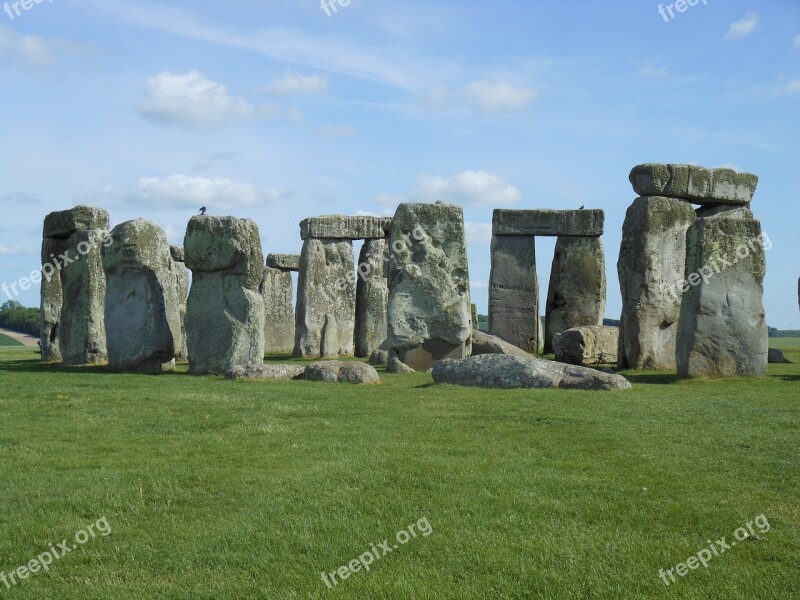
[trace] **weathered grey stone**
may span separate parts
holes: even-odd
[[[555,336],[554,342],[555,360],[569,364],[587,366],[613,363],[617,362],[619,339],[619,327],[597,325],[569,329]]]
[[[304,243],[299,271],[294,352],[295,357],[311,357],[352,355],[354,350],[355,305],[355,280],[353,246],[351,240],[308,238]]]
[[[185,252],[183,246],[170,245],[170,253],[173,261],[181,263],[185,263]]]
[[[287,271],[295,272],[299,271],[300,266],[300,255],[276,254],[269,254],[267,257],[267,267]]]
[[[294,380],[303,378],[306,367],[302,365],[272,364],[236,365],[228,369],[225,374],[225,379],[232,380]]]
[[[202,216],[192,218],[189,222],[184,242],[187,266],[192,269],[192,281],[185,320],[188,341],[189,371],[193,375],[222,374],[235,365],[260,365],[263,361],[265,316],[264,301],[258,290],[263,277],[264,261],[257,225],[253,221],[231,217],[214,217]]]
[[[782,351],[780,349],[772,348],[768,348],[768,363],[775,364],[782,364],[789,363]]]
[[[361,250],[357,272],[355,330],[355,356],[360,357],[368,357],[373,351],[387,348],[388,267],[388,241],[384,239],[369,239],[364,242]]]
[[[677,164],[660,164],[648,163],[634,167],[629,178],[636,193],[642,196],[662,196],[687,199],[697,204],[723,204],[746,205],[750,203],[757,187],[758,176],[748,173],[738,173],[734,170],[725,168],[709,169],[693,165]]]
[[[63,271],[56,264],[58,257],[67,251],[67,240],[59,238],[44,238],[41,251],[42,277],[40,295],[40,344],[42,361],[54,361],[62,359],[59,340],[59,331],[63,301]]]
[[[393,357],[389,359],[387,368],[387,372],[391,374],[402,374],[415,373],[416,371],[401,361],[397,357]]]
[[[732,218],[753,219],[754,215],[748,206],[736,205],[706,205],[698,208],[695,212],[698,218],[710,218],[714,217],[727,218]]]
[[[470,356],[471,348],[470,288],[462,208],[444,204],[415,204],[405,203],[398,206],[392,225],[389,276],[388,334],[390,354],[416,370],[427,370],[440,359]]]
[[[686,278],[688,290],[683,295],[677,339],[677,368],[679,377],[686,378],[696,377],[765,376],[768,356],[768,333],[763,304],[763,282],[766,264],[760,224],[757,220],[733,218],[704,218],[697,220],[687,232]]]
[[[266,353],[293,353],[295,338],[295,319],[293,301],[293,284],[291,272],[268,267],[264,271],[264,277],[260,286],[260,292],[264,300],[265,310],[265,328],[264,333]]]
[[[104,319],[104,304],[106,284],[101,257],[101,242],[109,234],[105,229],[78,230],[68,240],[66,246],[69,256],[74,261],[63,267],[63,301],[58,335],[60,348],[64,364],[69,365],[85,365],[105,362],[107,358]]]
[[[590,368],[537,359],[533,357],[524,357],[495,354],[486,354],[459,360],[443,360],[433,368],[433,379],[436,384],[451,384],[463,386],[496,389],[529,388],[553,388],[591,390],[625,390],[631,388],[631,384],[622,376],[606,374]]]
[[[360,216],[329,215],[309,218],[304,220],[300,223],[301,233],[301,239],[305,240],[309,238],[354,240],[359,239],[381,239],[387,237],[391,224],[391,218],[380,217]]]
[[[184,242],[186,265],[191,270],[205,273],[220,272],[245,276],[245,288],[257,291],[263,276],[264,260],[257,226],[253,220],[230,217],[195,216],[191,218],[188,224]]]
[[[495,209],[493,215],[493,235],[498,236],[509,235],[532,236],[602,236],[604,227],[604,212],[600,210],[551,210],[547,209],[527,210]]]
[[[497,337],[485,333],[475,329],[472,336],[472,355],[475,356],[485,354],[502,354],[526,357],[531,356],[527,352]]]
[[[476,304],[472,303],[471,306],[471,321],[473,329],[479,329],[479,319]]]
[[[553,338],[557,334],[574,327],[602,324],[605,309],[606,297],[605,257],[601,237],[559,237],[556,244],[549,285],[545,317],[545,352],[553,352]]]
[[[106,277],[105,310],[104,316],[109,365],[112,370],[157,373],[174,370],[174,359],[184,345],[180,310],[181,306],[175,265],[166,236],[162,229],[153,223],[142,218],[116,225],[111,233],[112,243],[102,251],[102,262]]]
[[[618,364],[620,368],[663,370],[675,369],[675,352],[686,256],[686,232],[695,220],[695,212],[691,204],[682,200],[663,197],[640,197],[628,208],[623,226],[621,247],[617,267],[622,299],[622,312]]]
[[[524,350],[536,353],[542,348],[543,337],[540,333],[539,302],[539,285],[536,271],[535,250],[535,239],[531,236],[493,236],[491,247],[491,266],[489,290],[489,332]]]
[[[376,370],[371,366],[367,364],[359,362],[335,361],[319,361],[311,364],[306,367],[304,374],[304,379],[314,381],[334,382],[357,384],[372,384],[379,383],[380,379]]]
[[[181,337],[180,344],[176,348],[175,358],[179,360],[184,360],[188,359],[188,341],[185,324],[185,319],[187,311],[187,304],[190,287],[190,272],[183,262],[173,260],[171,267],[174,275],[176,293],[179,305],[179,314]]]
[[[374,350],[370,355],[368,361],[369,364],[377,366],[378,365],[382,365],[387,366],[389,359],[389,355],[387,350]]]
[[[68,238],[78,231],[99,229],[107,231],[109,226],[109,213],[104,209],[90,206],[80,205],[71,209],[53,212],[45,217],[43,229],[43,237],[58,238]]]

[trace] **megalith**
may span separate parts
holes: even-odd
[[[389,246],[387,238],[366,239],[362,247],[356,272],[356,310],[355,333],[355,355],[362,358],[371,356],[373,352],[387,349],[388,266]]]
[[[184,241],[186,265],[192,272],[192,282],[187,305],[186,324],[190,373],[196,375],[216,374],[222,375],[235,365],[259,365],[263,362],[264,348],[264,302],[259,290],[265,264],[257,225],[250,219],[204,216],[194,216],[189,222]]]
[[[293,302],[293,288],[292,271],[267,266],[259,289],[264,301],[265,311],[265,327],[264,331],[265,345],[265,353],[269,354],[278,353],[293,353],[295,338],[295,318]]]
[[[621,247],[617,267],[622,299],[621,325],[618,364],[619,368],[666,370],[675,369],[676,336],[678,328],[686,254],[686,232],[695,220],[695,211],[690,203],[684,200],[657,196],[638,197],[628,209],[623,226]]]
[[[468,357],[471,353],[471,310],[470,289],[463,216],[463,211],[460,207],[437,202],[433,204],[399,204],[392,223],[390,241],[388,324],[388,342],[391,358],[396,358],[416,370],[427,370],[443,359]]]
[[[185,318],[190,287],[190,272],[185,263],[185,253],[182,246],[171,245],[170,252],[172,257],[175,277],[175,281],[179,305],[181,340],[180,347],[176,347],[175,358],[179,360],[186,360],[188,357],[187,339],[185,325]]]
[[[555,335],[574,327],[602,325],[606,300],[605,259],[602,238],[593,236],[572,236],[562,235],[557,238],[549,284],[545,318],[545,331],[544,352],[554,352],[553,339]]]
[[[174,370],[176,357],[183,343],[181,327],[181,304],[175,263],[165,234],[159,226],[142,218],[118,224],[111,232],[112,242],[101,254],[106,277],[105,318],[109,367],[114,370],[147,373],[158,373]]]

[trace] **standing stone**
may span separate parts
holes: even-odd
[[[260,286],[260,292],[264,300],[265,310],[265,327],[264,331],[265,345],[266,354],[285,353],[291,353],[294,347],[295,337],[295,320],[293,301],[293,284],[291,272],[274,268],[266,267],[264,271],[264,276]]]
[[[73,261],[63,268],[63,303],[59,328],[59,343],[64,365],[82,365],[102,363],[107,360],[105,327],[104,326],[104,307],[106,284],[101,255],[102,241],[108,234],[107,229],[77,230],[67,241],[66,248]]]
[[[570,364],[587,366],[613,363],[617,363],[617,354],[619,342],[619,327],[597,325],[569,329],[555,336],[554,341],[555,361]]]
[[[352,355],[354,350],[355,307],[356,301],[353,245],[351,240],[306,238],[301,255],[298,283],[294,354],[295,358]]]
[[[696,218],[694,209],[687,201],[663,197],[640,197],[628,208],[623,227],[621,247],[617,267],[622,297],[622,312],[618,364],[620,368],[663,370],[675,369],[675,352],[686,256],[686,232]]]
[[[264,301],[258,290],[263,277],[264,261],[257,225],[252,220],[227,217],[195,216],[189,221],[184,242],[187,266],[192,272],[192,283],[187,305],[186,324],[189,358],[189,373],[196,375],[215,374],[224,375],[227,370],[236,365],[259,365],[263,362],[264,348]]]
[[[440,360],[447,358],[463,358],[471,355],[471,340],[470,289],[463,216],[461,207],[441,203],[431,204],[404,204],[398,207],[391,227],[391,256],[389,270],[388,330],[390,354],[416,370],[427,370]]]
[[[766,376],[768,357],[768,331],[763,304],[763,281],[766,267],[764,241],[759,220],[725,217],[699,218],[688,230],[685,278],[689,288],[683,295],[677,339],[677,367],[679,378],[701,377]]]
[[[175,358],[179,360],[186,360],[188,356],[187,338],[185,324],[185,320],[188,296],[190,288],[190,272],[185,263],[185,254],[183,246],[170,246],[170,251],[173,261],[172,265],[174,270],[176,288],[179,304],[181,339],[180,347],[176,347]]]
[[[113,243],[102,251],[102,260],[106,276],[105,317],[109,366],[113,370],[155,373],[174,370],[176,354],[183,343],[181,327],[181,300],[179,296],[175,265],[166,236],[162,229],[153,223],[141,218],[117,225],[111,232]]]
[[[60,345],[60,326],[63,307],[64,268],[62,255],[68,251],[68,239],[79,230],[88,230],[101,229],[107,234],[109,215],[104,209],[80,205],[68,210],[52,212],[46,216],[43,226],[43,239],[41,256],[42,274],[40,316],[40,342],[42,359],[46,361],[60,360],[62,356]],[[107,239],[104,235],[103,242]]]
[[[491,248],[491,264],[489,298],[489,333],[529,352],[538,353],[540,348],[539,288],[536,270],[535,253],[535,238],[528,236],[493,236]]]
[[[600,237],[560,236],[557,239],[549,285],[545,323],[545,337],[544,348],[545,352],[553,352],[553,339],[555,335],[577,326],[602,325],[605,308],[606,292],[605,259],[602,241]]]
[[[375,351],[386,350],[387,340],[388,271],[388,239],[367,239],[361,249],[357,271],[355,338],[355,356],[360,357],[369,357]]]

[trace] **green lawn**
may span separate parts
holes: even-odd
[[[20,342],[11,338],[4,334],[0,333],[0,347],[18,346],[22,346],[24,345]]]
[[[129,599],[355,598],[363,599],[450,598],[800,598],[800,347],[785,352],[794,365],[771,365],[767,380],[677,382],[671,374],[629,373],[635,389],[624,393],[565,391],[493,391],[433,386],[429,374],[383,375],[383,385],[366,387],[306,382],[233,382],[178,373],[159,377],[108,374],[101,368],[80,369],[38,364],[34,349],[0,349],[0,571],[7,574],[105,516],[113,533],[95,538],[8,591],[0,583],[0,595],[10,598]],[[735,530],[764,513],[772,529],[731,549],[666,588],[658,576],[724,536],[730,544]],[[416,538],[329,590],[322,577],[425,517],[433,533]]]

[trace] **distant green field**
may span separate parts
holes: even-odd
[[[382,375],[382,385],[360,386],[306,382],[229,382],[217,377],[189,377],[183,364],[176,373],[158,377],[108,373],[104,367],[76,368],[41,364],[32,348],[0,350],[0,573],[10,573],[105,516],[113,533],[94,538],[8,591],[0,582],[0,594],[13,599],[70,598],[347,599],[700,598],[800,598],[800,441],[800,349],[786,351],[793,364],[772,366],[765,380],[677,381],[673,373],[626,372],[635,389],[620,393],[555,390],[485,390],[433,385],[430,374]],[[691,556],[763,514],[771,527],[666,587],[657,573],[683,563]],[[320,574],[332,572],[424,517],[432,528],[329,590]]]
[[[783,350],[792,349],[800,349],[800,337],[781,337],[779,338],[769,338],[769,347]]]
[[[0,347],[19,346],[23,346],[22,343],[7,336],[3,334],[0,334]]]

